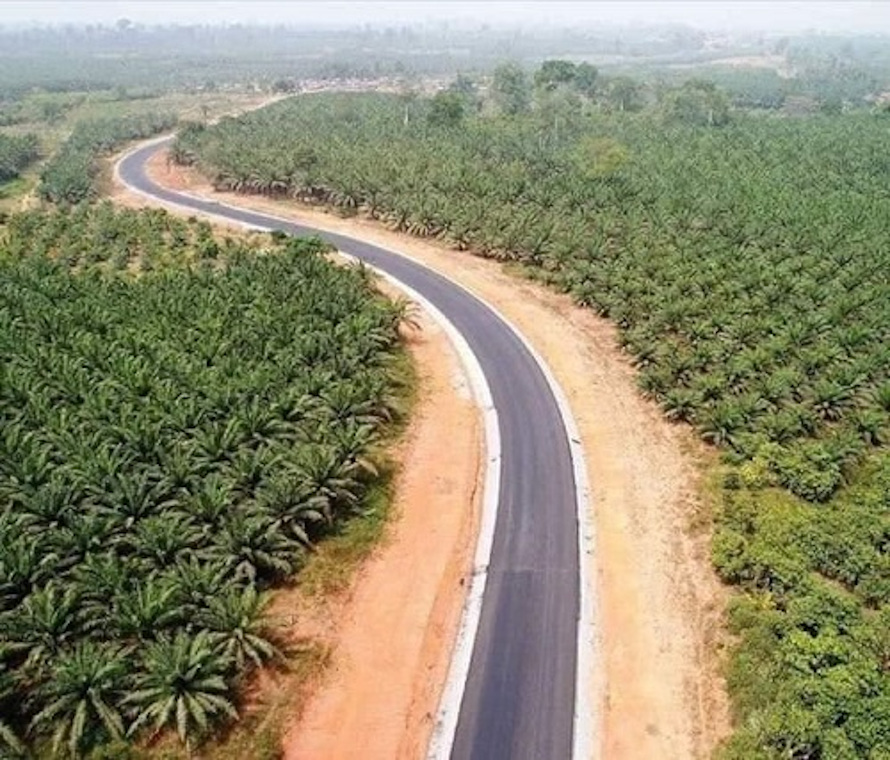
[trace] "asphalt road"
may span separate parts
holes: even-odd
[[[572,751],[579,602],[578,515],[570,449],[558,405],[539,365],[520,339],[489,307],[439,274],[394,253],[342,235],[327,233],[244,210],[237,210],[163,189],[145,177],[144,162],[162,146],[150,145],[130,155],[119,165],[120,176],[127,184],[164,201],[252,225],[275,228],[294,235],[318,234],[341,250],[387,272],[424,296],[451,320],[475,354],[488,381],[498,414],[502,444],[502,464],[499,502],[487,584],[451,756],[455,760],[570,760]]]

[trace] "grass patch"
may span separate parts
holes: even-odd
[[[307,595],[318,598],[326,597],[343,592],[351,583],[358,568],[372,553],[384,537],[387,525],[392,515],[393,480],[395,471],[393,465],[388,465],[381,473],[381,482],[370,489],[362,512],[355,518],[345,523],[337,534],[331,536],[320,544],[300,573],[297,586]]]
[[[36,182],[34,176],[20,176],[5,183],[0,184],[0,212],[12,213],[20,203],[22,198],[30,192]]]

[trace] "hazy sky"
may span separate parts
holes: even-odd
[[[174,2],[167,0],[92,1],[60,0],[0,0],[0,23],[17,25],[25,23],[57,24],[72,23],[112,23],[121,17],[145,24],[251,22],[326,25],[383,24],[388,25],[447,20],[532,25],[544,23],[565,26],[597,23],[681,22],[704,28],[753,30],[758,29],[890,32],[890,0],[834,2],[811,0],[794,2],[762,0],[758,1],[714,0],[685,1],[661,0],[638,0],[582,2],[438,1],[404,0],[400,2],[314,0],[221,2],[214,0],[193,0]]]

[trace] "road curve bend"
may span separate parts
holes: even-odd
[[[392,251],[347,236],[320,231],[278,218],[162,188],[146,176],[145,162],[166,143],[156,141],[128,153],[116,166],[117,177],[130,189],[156,201],[252,227],[298,235],[319,235],[343,252],[361,260],[396,281],[439,314],[468,347],[487,386],[497,426],[486,433],[489,455],[493,436],[500,445],[500,456],[489,462],[485,499],[490,501],[493,533],[487,546],[480,544],[458,641],[430,753],[430,760],[589,760],[593,752],[585,669],[586,646],[591,645],[589,600],[583,599],[584,525],[586,483],[580,446],[568,408],[547,368],[521,336],[495,310],[443,275]],[[462,644],[466,654],[463,666],[457,661]]]

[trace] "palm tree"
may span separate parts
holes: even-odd
[[[66,525],[50,534],[50,545],[59,558],[59,565],[67,569],[75,566],[87,559],[90,555],[103,553],[120,541],[121,533],[117,525],[117,515],[104,515],[96,511],[84,511],[71,518]]]
[[[270,446],[257,449],[241,448],[233,456],[227,474],[232,478],[234,495],[238,498],[249,498],[257,489],[263,481],[267,473],[275,464],[279,457]]]
[[[854,413],[851,420],[853,428],[863,441],[872,446],[879,446],[890,440],[890,416],[881,410],[870,408],[865,408]]]
[[[145,727],[149,727],[154,736],[166,728],[175,728],[180,739],[188,748],[208,730],[211,722],[226,717],[237,719],[238,715],[230,696],[230,689],[226,681],[231,665],[228,659],[216,651],[206,630],[193,637],[179,632],[175,637],[163,636],[157,641],[147,644],[134,677],[135,690],[122,701],[132,709],[133,719],[127,734],[135,735]]]
[[[172,499],[164,499],[165,486],[157,481],[152,474],[144,469],[131,468],[126,471],[114,476],[108,484],[108,490],[101,496],[99,511],[112,516],[121,527],[128,530],[144,519],[161,512],[177,503]]]
[[[37,488],[22,506],[22,513],[28,517],[29,530],[41,532],[46,531],[52,531],[64,524],[75,508],[79,500],[80,495],[77,489],[62,477],[53,476],[47,483]]]
[[[24,533],[25,520],[8,515],[1,515],[0,520],[0,611],[11,609],[16,606],[32,591],[40,587],[52,576],[57,557],[48,549],[47,540]]]
[[[258,510],[243,507],[230,515],[221,526],[216,542],[202,554],[209,559],[220,562],[235,581],[245,581],[252,584],[288,576],[294,572],[301,556],[301,549],[298,543],[284,535],[275,521]]]
[[[230,484],[218,473],[212,473],[202,480],[199,488],[184,505],[184,509],[202,525],[207,532],[215,533],[230,511],[233,500],[233,491]]]
[[[379,473],[379,467],[375,464],[372,454],[373,448],[379,439],[379,435],[375,427],[367,423],[363,424],[353,420],[349,420],[344,424],[333,428],[330,432],[331,441],[335,449],[348,464],[355,465],[356,472],[364,476],[376,477]]]
[[[10,724],[10,720],[15,712],[16,686],[14,676],[8,671],[2,649],[0,651],[0,712],[4,717],[0,719],[0,756],[13,758],[24,757],[26,753],[24,745]]]
[[[31,721],[31,729],[43,733],[51,733],[53,749],[57,754],[64,745],[72,757],[78,757],[89,748],[108,739],[118,739],[124,736],[124,722],[118,706],[127,687],[129,654],[120,648],[87,640],[78,642],[72,650],[63,652],[54,660],[47,679],[36,690],[34,698],[38,704],[44,705]]]
[[[0,484],[0,494],[12,500],[27,501],[38,487],[50,481],[54,465],[51,448],[44,443],[39,443],[27,433],[20,437],[21,448],[14,449],[12,439],[7,442],[5,448],[9,456],[3,460],[3,468],[6,476]]]
[[[314,544],[309,526],[329,524],[329,500],[319,493],[300,473],[285,471],[276,474],[257,494],[257,505],[278,524],[285,534],[310,550]]]
[[[211,597],[208,601],[207,607],[196,614],[195,622],[210,633],[209,638],[219,652],[234,663],[239,672],[243,672],[249,663],[259,666],[280,654],[267,634],[262,617],[267,601],[252,585],[241,589],[228,589],[224,594]]]
[[[25,653],[24,668],[41,670],[49,664],[63,647],[74,640],[80,632],[79,610],[80,594],[79,589],[69,586],[63,590],[59,582],[50,581],[45,587],[30,594],[19,607],[0,616],[0,636],[13,650]]]
[[[730,400],[717,403],[712,407],[703,411],[698,418],[698,425],[703,439],[715,445],[733,444],[736,434],[743,429],[745,422],[742,411],[735,401]]]
[[[137,580],[132,587],[124,590],[114,597],[104,618],[107,626],[117,638],[126,639],[134,638],[144,641],[154,638],[163,630],[173,628],[182,622],[182,615],[178,602],[179,588],[173,579],[151,576],[144,580]]]
[[[166,513],[152,516],[141,521],[130,536],[130,541],[134,555],[144,560],[156,569],[163,569],[199,547],[203,540],[202,532],[191,517],[168,509]]]
[[[673,421],[691,422],[695,420],[696,412],[701,407],[701,396],[696,391],[685,388],[677,388],[666,392],[661,404],[667,418]]]
[[[855,400],[855,388],[831,379],[826,378],[818,380],[813,386],[810,395],[810,402],[815,412],[823,421],[836,421],[842,417],[846,409],[852,406]]]
[[[228,570],[224,563],[217,561],[207,561],[193,554],[180,559],[167,573],[175,581],[179,588],[179,598],[183,607],[182,615],[188,626],[192,624],[198,611],[207,607],[211,600],[219,595],[224,588],[232,586]]]
[[[301,450],[299,458],[294,470],[304,478],[306,483],[317,496],[325,499],[326,503],[322,511],[327,521],[331,523],[335,516],[335,510],[340,507],[354,505],[358,500],[361,487],[358,478],[365,466],[356,461],[344,461],[332,447],[324,446],[308,446]]]

